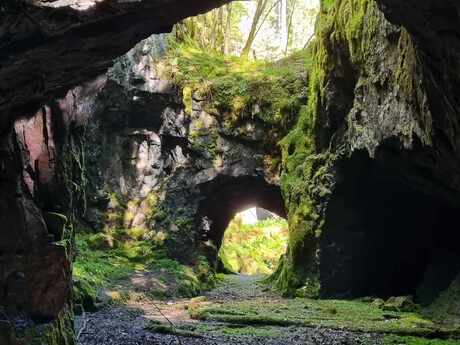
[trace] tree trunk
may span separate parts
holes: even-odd
[[[280,47],[286,46],[287,48],[288,40],[289,36],[288,38],[287,8],[287,0],[280,0]]]
[[[230,49],[231,33],[231,29],[232,9],[232,3],[226,5],[227,13],[225,30],[224,35],[224,40],[222,52],[226,55],[229,54]]]
[[[288,51],[289,45],[289,40],[292,32],[293,22],[293,16],[295,11],[296,3],[297,5],[297,0],[292,0],[291,6],[291,10],[288,18],[287,29],[287,33],[286,44],[284,54],[286,55]]]
[[[258,25],[261,18],[269,2],[269,0],[258,0],[256,11],[254,16],[249,34],[244,47],[243,48],[241,55],[247,57],[249,54],[255,39],[258,29]]]

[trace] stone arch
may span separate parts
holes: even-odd
[[[261,176],[240,176],[236,177],[230,176],[219,176],[214,179],[204,184],[200,185],[200,191],[201,199],[199,203],[198,213],[202,222],[201,229],[201,244],[212,243],[214,250],[208,250],[206,254],[211,262],[215,262],[218,251],[221,245],[225,231],[229,223],[235,215],[237,213],[251,207],[256,206],[263,208],[276,214],[281,217],[286,218],[286,213],[282,194],[279,185],[267,182],[265,178]]]

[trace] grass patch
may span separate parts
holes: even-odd
[[[146,240],[137,240],[137,232],[129,236],[130,232],[126,231],[115,240],[116,245],[110,247],[103,245],[98,249],[94,245],[94,235],[76,234],[77,255],[73,270],[74,282],[74,300],[76,305],[82,305],[88,310],[94,307],[98,291],[102,289],[123,288],[127,291],[111,292],[125,297],[130,288],[128,277],[135,273],[139,274],[150,282],[150,290],[146,292],[148,296],[156,298],[183,297],[190,297],[200,294],[202,290],[213,286],[217,278],[212,275],[208,264],[204,259],[200,259],[192,266],[183,265],[175,260],[168,257],[165,250]],[[123,302],[128,298],[112,298],[113,301]],[[119,284],[123,282],[127,284]]]
[[[114,282],[127,277],[131,273],[135,270],[145,270],[148,265],[154,260],[154,254],[148,243],[135,241],[126,243],[117,248],[102,250],[104,249],[93,249],[91,246],[93,235],[87,235],[77,234],[76,239],[77,255],[73,272],[74,278],[88,282],[94,289],[110,285]]]

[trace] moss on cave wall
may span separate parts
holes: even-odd
[[[254,165],[263,173],[265,179],[278,183],[281,155],[278,143],[292,126],[307,97],[308,69],[311,55],[309,51],[301,51],[278,62],[252,61],[248,59],[234,56],[225,56],[218,52],[202,50],[189,42],[172,44],[166,57],[156,62],[155,69],[160,71],[163,79],[172,80],[182,98],[186,116],[190,119],[186,139],[189,144],[187,162],[171,172],[162,187],[164,194],[155,214],[155,227],[168,234],[167,244],[184,256],[188,256],[185,261],[191,260],[199,252],[191,253],[197,248],[202,246],[216,252],[217,248],[211,243],[201,239],[198,202],[204,196],[198,191],[200,183],[214,179],[223,171],[233,169],[233,165],[241,164],[242,168],[237,174],[253,174],[255,170],[249,166]]]
[[[290,129],[306,99],[307,70],[311,62],[309,50],[303,50],[277,62],[255,61],[242,57],[230,56],[225,56],[215,51],[206,51],[189,42],[173,44],[165,60],[164,74],[183,90],[183,100],[187,113],[192,114],[194,101],[204,101],[204,110],[221,121],[224,128],[231,130],[238,130],[238,135],[244,135],[245,128],[239,126],[246,120],[258,120],[265,124],[266,130],[271,134],[267,136],[274,147],[281,137]]]
[[[359,148],[368,149],[370,156],[386,135],[404,138],[407,147],[411,144],[413,131],[427,145],[430,141],[430,119],[423,118],[412,121],[393,119],[393,132],[377,134],[367,125],[359,122],[360,116],[350,116],[350,109],[356,113],[365,108],[356,97],[356,90],[364,89],[362,97],[366,97],[366,87],[383,87],[387,83],[388,90],[394,87],[395,93],[403,99],[420,99],[420,94],[414,81],[414,76],[417,71],[417,58],[411,38],[404,29],[393,27],[387,22],[374,0],[323,0],[316,28],[316,36],[310,47],[313,59],[309,72],[308,103],[300,109],[296,124],[280,143],[282,150],[282,172],[281,185],[288,212],[290,235],[288,251],[271,279],[280,290],[287,294],[299,294],[317,297],[320,289],[319,274],[319,243],[324,226],[328,198],[334,190],[335,177],[335,162]],[[392,70],[383,72],[379,67],[382,58],[386,58]]]
[[[33,339],[30,344],[33,345],[75,345],[74,322],[73,311],[70,309],[64,309],[57,318],[52,325],[47,325],[42,327],[38,326],[32,330],[30,335]]]

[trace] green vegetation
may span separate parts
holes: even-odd
[[[115,229],[126,229],[131,228],[134,218],[137,213],[142,213],[146,219],[146,223],[150,223],[154,221],[154,214],[158,201],[158,197],[155,192],[150,192],[144,199],[133,199],[129,200],[124,196],[117,193],[110,193],[109,198],[110,201],[107,209],[105,213],[105,223],[106,231],[112,231]]]
[[[458,340],[447,340],[433,339],[429,339],[413,337],[386,336],[384,339],[384,344],[387,345],[456,345],[460,344]]]
[[[237,324],[199,323],[191,323],[176,325],[173,327],[168,324],[152,321],[146,327],[146,329],[156,333],[167,334],[197,338],[215,336],[245,336],[271,338],[282,338],[286,336],[285,329],[278,327],[259,325],[254,326],[245,324]]]
[[[369,0],[321,0],[322,13],[319,17],[316,28],[316,37],[309,47],[312,57],[312,61],[309,71],[308,100],[298,113],[297,123],[281,141],[282,155],[282,172],[281,185],[288,212],[289,230],[290,228],[288,251],[272,280],[277,288],[287,295],[299,294],[315,297],[319,294],[318,267],[316,252],[324,224],[323,214],[315,205],[321,205],[330,194],[334,181],[334,164],[344,152],[345,148],[334,143],[332,135],[325,124],[329,122],[326,106],[329,102],[326,90],[328,76],[346,63],[353,65],[362,65],[373,52],[372,43],[377,33],[379,16],[376,4]]]
[[[175,27],[175,35],[177,39],[182,40],[189,39],[194,41],[202,48],[217,50],[227,55],[244,56],[250,56],[256,59],[278,59],[302,48],[312,33],[316,17],[319,9],[317,4],[311,1],[305,0],[255,0],[250,2],[244,1],[236,1],[202,15],[187,19]]]
[[[189,105],[194,97],[201,99],[205,98],[211,101],[208,109],[211,114],[215,114],[223,118],[228,125],[234,124],[238,120],[246,118],[258,118],[268,124],[287,128],[296,116],[305,99],[307,66],[311,63],[308,51],[301,51],[287,58],[277,62],[254,61],[247,58],[223,55],[219,52],[201,49],[191,41],[186,42],[173,44],[166,61],[171,64],[169,69],[172,79],[184,89],[184,104]]]
[[[113,248],[108,248],[102,245],[99,246],[101,236],[108,237],[106,234],[87,235],[77,234],[76,238],[77,254],[77,258],[74,267],[74,276],[79,279],[89,282],[91,286],[95,289],[100,287],[107,286],[116,281],[126,277],[135,270],[144,270],[155,261],[155,256],[154,252],[148,242],[136,241],[127,242],[120,244]]]
[[[321,8],[322,10],[327,12],[327,11],[331,10],[334,6],[336,2],[336,0],[322,0],[320,1],[321,5]]]
[[[264,299],[257,299],[241,301],[227,302],[223,304],[214,304],[210,302],[203,302],[202,304],[189,309],[192,317],[196,319],[244,325],[259,326],[282,326],[319,327],[331,329],[344,329],[359,332],[390,334],[402,336],[437,337],[460,337],[459,330],[443,327],[427,319],[415,312],[390,312],[384,311],[370,302],[356,300],[352,301],[338,300],[317,300],[302,298],[271,301]]]
[[[271,274],[277,266],[280,256],[285,253],[288,233],[287,222],[283,219],[273,219],[262,221],[252,225],[246,225],[242,224],[242,220],[237,216],[229,225],[225,233],[223,243],[219,253],[219,256],[226,268],[231,271],[250,275],[255,274]]]
[[[114,234],[103,233],[90,235],[86,234],[77,234],[76,238],[77,254],[73,272],[75,281],[74,288],[74,296],[75,304],[80,305],[87,309],[94,309],[97,299],[99,290],[116,288],[135,273],[143,275],[150,281],[151,290],[147,292],[151,297],[159,298],[177,296],[185,296],[190,297],[199,294],[202,290],[214,285],[216,278],[212,275],[209,265],[204,258],[200,258],[191,266],[183,265],[167,256],[166,252],[162,246],[156,245],[155,241],[140,239],[140,229],[119,230]],[[126,293],[130,287],[125,287],[121,292],[115,291],[111,292],[112,300],[122,301],[127,299]]]
[[[460,323],[460,275],[458,275],[456,279],[452,282],[448,288],[440,294],[440,296],[435,300],[433,304],[429,306],[426,310],[426,315],[436,321],[448,325],[459,325]]]
[[[149,322],[145,328],[155,333],[166,334],[189,337],[198,338],[202,338],[201,334],[192,331],[185,327],[178,327],[163,323],[159,322],[153,320]]]

